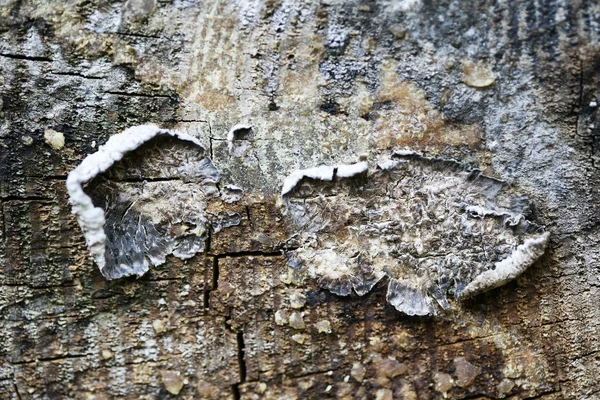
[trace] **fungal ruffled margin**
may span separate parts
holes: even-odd
[[[316,167],[305,169],[296,170],[285,178],[282,188],[281,195],[284,196],[294,189],[303,179],[307,178],[325,181],[330,181],[334,179],[334,174],[339,177],[348,178],[358,174],[364,173],[368,168],[368,162],[360,162],[353,164],[342,164],[335,166],[329,166],[323,165]]]
[[[236,156],[240,156],[242,152],[246,149],[243,145],[239,152],[236,152],[236,141],[246,141],[250,138],[245,138],[247,133],[252,133],[252,126],[248,124],[235,124],[229,131],[227,135],[228,152],[232,155]]]
[[[500,286],[520,275],[544,253],[549,235],[527,218],[531,208],[528,200],[504,182],[484,175],[453,160],[427,157],[413,151],[401,151],[379,162],[370,170],[366,162],[341,167],[323,166],[292,172],[284,182],[282,192],[284,203],[298,230],[294,238],[297,247],[285,253],[290,266],[318,279],[321,286],[338,295],[348,295],[353,291],[362,296],[386,275],[389,279],[387,301],[400,311],[410,315],[429,315],[437,313],[436,302],[442,310],[450,307],[449,297],[461,300]]]
[[[91,255],[105,277],[111,279],[134,275],[140,276],[147,272],[150,264],[159,265],[165,261],[165,256],[171,253],[180,258],[188,258],[203,250],[207,221],[203,211],[203,200],[219,196],[215,186],[219,179],[219,173],[209,158],[203,156],[205,150],[200,141],[189,135],[151,125],[134,126],[111,137],[97,152],[87,156],[68,176],[66,184],[73,212],[77,217]],[[93,199],[84,190],[84,185],[106,172],[122,159],[124,155],[137,149],[159,136],[170,137],[197,147],[199,157],[187,164],[176,168],[176,173],[188,181],[195,181],[198,187],[176,182],[110,182],[106,184],[118,194],[106,200],[106,209],[95,205]],[[170,217],[190,231],[187,235],[161,237],[157,229],[157,219],[170,212],[172,199],[168,197],[170,189],[157,186],[161,184],[176,186],[182,193],[171,193],[175,197],[193,196],[198,204],[178,214],[174,213]],[[111,206],[119,208],[121,215],[111,214]],[[157,206],[148,200],[162,196]],[[110,227],[109,239],[104,227],[108,219]],[[184,213],[194,214],[187,218]],[[136,196],[145,200],[135,200]],[[107,239],[110,245],[107,252]]]

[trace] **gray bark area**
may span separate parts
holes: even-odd
[[[0,399],[314,398],[375,398],[379,399],[498,398],[591,399],[600,397],[599,332],[598,148],[597,104],[600,58],[600,6],[594,1],[541,0],[353,1],[214,0],[199,2],[182,0],[70,1],[4,0],[0,8]],[[284,178],[297,169],[376,160],[400,149],[459,161],[509,183],[532,202],[530,218],[551,234],[546,254],[515,281],[462,303],[451,300],[452,308],[431,317],[405,316],[386,302],[386,279],[364,295],[336,296],[291,267],[277,247],[295,232],[279,196]],[[208,201],[209,215],[241,215],[238,225],[210,232],[204,252],[184,261],[172,256],[142,277],[107,281],[92,261],[75,217],[71,213],[65,185],[66,175],[113,134],[143,122],[179,130],[200,140],[221,175],[220,188],[233,184],[245,190],[239,202]],[[148,168],[130,184],[161,178],[160,169]],[[229,144],[228,131],[238,123],[253,127],[237,133]]]

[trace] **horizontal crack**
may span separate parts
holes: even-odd
[[[165,122],[179,123],[183,122],[184,123],[198,122],[199,123],[208,123],[208,121],[206,120],[185,119],[184,119],[172,119],[168,120],[165,120]]]
[[[218,259],[222,258],[231,257],[247,257],[251,256],[260,257],[279,257],[283,255],[281,251],[275,252],[251,251],[242,251],[238,252],[232,252],[213,254],[207,254],[214,257]]]
[[[51,198],[39,196],[24,196],[10,195],[8,196],[0,197],[0,200],[5,201],[49,201],[54,200]]]
[[[104,77],[90,76],[75,72],[74,72],[73,72],[51,71],[50,74],[55,75],[64,76],[68,76],[79,77],[84,79],[97,80],[101,80],[106,78]]]
[[[2,283],[4,284],[0,284],[0,287],[26,287],[33,290],[43,290],[47,289],[66,288],[70,288],[78,286],[73,284],[59,285],[35,286],[29,284],[7,283]]]
[[[114,182],[134,183],[155,182],[167,182],[171,181],[182,182],[184,181],[180,178],[176,177],[158,177],[152,178],[147,177],[143,178],[128,178],[118,179],[104,178],[107,180]]]
[[[31,61],[50,62],[54,61],[51,58],[45,57],[29,56],[17,54],[1,53],[0,52],[0,56],[3,57],[14,59],[24,60]]]
[[[141,33],[125,32],[118,31],[114,34],[121,36],[127,36],[144,38],[161,39],[161,36],[152,35],[142,34]]]
[[[176,278],[140,278],[139,281],[150,282],[175,281],[180,281],[184,278],[178,277],[174,277]]]
[[[10,364],[15,365],[19,365],[35,363],[40,362],[48,362],[64,360],[73,359],[85,358],[91,355],[86,353],[84,354],[67,354],[62,356],[42,358],[37,358],[32,360],[14,361],[7,360]]]
[[[67,175],[26,175],[25,178],[36,178],[52,180],[65,180],[67,179]]]

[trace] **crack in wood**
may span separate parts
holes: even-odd
[[[232,385],[232,391],[234,399],[239,400],[241,397],[239,389],[240,385],[246,382],[246,372],[245,349],[245,345],[244,340],[243,331],[239,330],[236,334],[238,353],[237,353],[239,372],[239,382]]]
[[[162,39],[162,37],[161,36],[142,34],[141,33],[127,32],[118,31],[113,33],[117,34],[116,35],[142,38],[157,39]]]
[[[135,92],[113,91],[106,91],[102,93],[120,96],[136,97],[151,98],[161,98],[174,99],[173,96],[161,94],[139,93]]]
[[[53,59],[49,58],[50,57],[36,56],[29,56],[17,54],[4,53],[0,53],[0,57],[3,57],[13,59],[42,62],[53,62]]]
[[[49,73],[53,75],[64,76],[78,77],[80,78],[92,80],[102,80],[107,78],[105,77],[91,76],[76,72],[56,71],[52,71]]]

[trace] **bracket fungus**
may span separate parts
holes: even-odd
[[[478,170],[470,170],[456,161],[426,157],[415,152],[395,152],[391,158],[370,169],[365,162],[351,165],[323,166],[293,172],[284,182],[282,194],[285,205],[298,230],[294,238],[295,248],[285,253],[289,265],[319,279],[320,285],[338,295],[348,295],[353,291],[364,296],[384,275],[389,278],[387,300],[398,310],[410,315],[429,315],[438,313],[437,303],[443,310],[450,307],[449,296],[461,300],[502,285],[518,276],[544,253],[549,234],[527,219],[532,209],[530,201],[505,182],[484,175]]]
[[[67,177],[67,187],[73,212],[77,217],[91,254],[106,279],[115,279],[133,275],[140,276],[147,272],[151,264],[156,266],[165,262],[167,255],[171,254],[182,259],[189,258],[204,250],[212,218],[205,210],[208,200],[219,197],[218,186],[219,174],[200,142],[192,136],[151,125],[144,125],[130,128],[113,136],[95,153],[88,156]],[[228,223],[221,215],[218,222],[219,226],[229,226],[239,221],[239,216]]]

